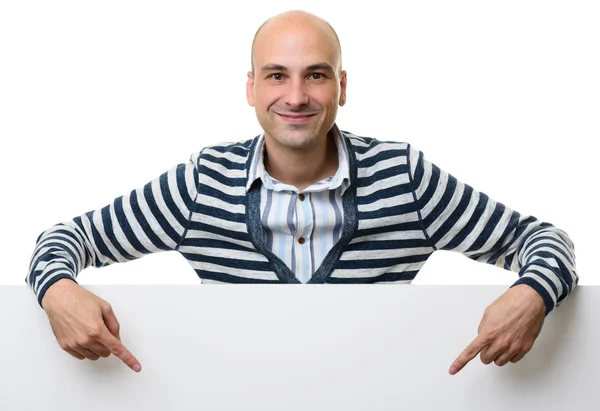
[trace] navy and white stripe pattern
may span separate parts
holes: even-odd
[[[83,269],[90,266],[101,267],[117,262],[126,262],[143,256],[147,254],[175,249],[183,239],[197,193],[197,174],[192,163],[180,164],[143,186],[115,199],[112,203],[100,209],[88,212],[70,221],[58,224],[41,233],[38,238],[33,253],[26,281],[38,296],[39,302],[46,291],[53,283],[63,278],[73,279]]]
[[[435,249],[446,250],[458,252],[474,260],[498,266],[519,273],[520,277],[515,284],[529,284],[544,298],[548,312],[566,298],[578,281],[575,264],[574,245],[566,233],[550,224],[539,221],[534,217],[522,215],[458,180],[435,165],[424,159],[423,153],[411,148],[410,156],[412,164],[411,173],[414,177],[415,195],[419,203],[420,217],[426,234]]]
[[[522,215],[457,180],[425,159],[423,153],[403,142],[385,142],[341,131],[348,153],[349,184],[342,197],[343,220],[340,237],[306,283],[410,283],[431,254],[438,249],[459,252],[474,260],[496,265],[520,274],[515,284],[529,284],[543,297],[548,313],[565,299],[577,284],[573,244],[565,232],[533,217]],[[68,222],[58,224],[42,233],[38,238],[26,280],[36,294],[39,302],[50,285],[62,277],[74,280],[80,271],[89,266],[100,267],[117,262],[125,262],[152,252],[176,250],[188,260],[204,283],[302,283],[274,248],[270,248],[262,222],[263,186],[259,178],[248,183],[249,167],[257,150],[259,136],[248,141],[210,146],[192,156],[189,163],[178,165],[142,187],[98,210],[91,211]],[[283,212],[280,224],[287,224],[287,215]]]
[[[338,129],[334,126],[331,135],[336,144],[338,155],[338,169],[335,175],[319,181],[299,192],[296,187],[277,181],[269,175],[264,166],[264,134],[259,138],[249,170],[250,177],[246,185],[247,190],[257,178],[261,181],[261,220],[267,248],[281,259],[303,284],[308,282],[327,254],[340,239],[343,225],[343,209],[342,196],[350,184],[347,148]]]

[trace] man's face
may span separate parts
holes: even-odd
[[[266,28],[257,36],[254,51],[254,73],[248,72],[247,91],[248,104],[255,107],[258,120],[265,132],[267,144],[276,144],[289,149],[300,149],[312,146],[325,138],[335,121],[338,105],[345,103],[346,73],[340,71],[340,60],[339,51],[330,33],[323,29],[309,25],[273,27]]]

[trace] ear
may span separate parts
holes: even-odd
[[[347,73],[344,69],[341,73],[340,86],[341,91],[340,94],[339,105],[342,106],[346,103],[346,95],[347,77]]]
[[[250,70],[247,74],[246,95],[248,104],[253,107],[255,103],[254,94],[254,77],[251,71]]]

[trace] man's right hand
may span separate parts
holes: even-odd
[[[42,301],[42,306],[48,316],[53,331],[61,348],[73,356],[81,360],[85,358],[96,360],[100,357],[109,357],[111,353],[115,355],[136,372],[141,372],[141,366],[137,360],[120,341],[119,324],[112,310],[110,304],[69,279],[61,279],[51,286],[46,292]]]

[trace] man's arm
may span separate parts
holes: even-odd
[[[409,158],[415,196],[424,232],[436,250],[445,250],[458,252],[476,261],[492,264],[517,273],[519,278],[504,295],[489,306],[480,325],[478,338],[462,353],[452,366],[451,373],[459,371],[466,363],[480,352],[483,363],[494,361],[500,366],[509,361],[517,362],[530,348],[538,334],[545,316],[564,301],[578,282],[575,264],[574,245],[566,233],[550,224],[511,209],[457,179],[424,158],[423,152],[410,147]]]
[[[110,304],[77,284],[76,277],[85,268],[91,266],[99,267],[130,261],[151,253],[177,249],[185,235],[197,193],[198,177],[195,161],[179,164],[148,183],[115,200],[101,209],[90,211],[67,222],[57,224],[42,233],[37,240],[26,281],[37,296],[38,302],[47,314],[53,331],[61,348],[76,358],[96,360],[114,354],[136,372],[142,370],[139,362],[120,342],[119,330],[120,326]]]
[[[67,279],[76,282],[77,275],[84,269],[90,266],[99,267],[130,261],[151,253],[176,249],[185,234],[193,203],[195,199],[198,176],[194,163],[179,164],[146,184],[116,199],[108,205],[76,217],[70,221],[58,223],[41,233],[37,239],[35,248],[32,255],[26,282],[33,290],[41,304],[47,290],[58,280]]]

